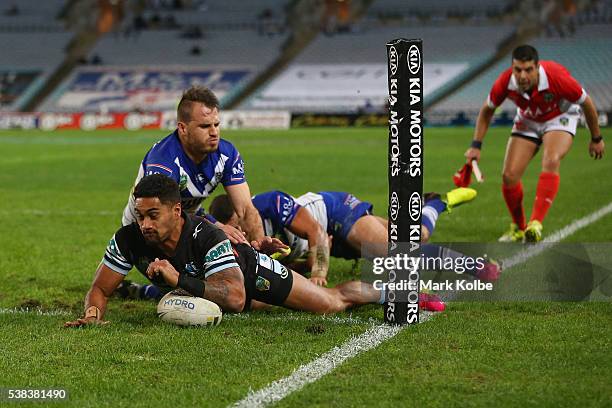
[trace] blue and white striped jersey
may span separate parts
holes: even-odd
[[[194,213],[199,210],[202,201],[212,193],[219,183],[225,186],[240,184],[246,182],[244,170],[244,163],[237,149],[228,141],[221,139],[218,148],[215,152],[209,153],[201,163],[196,164],[186,154],[180,142],[177,131],[171,134],[155,144],[146,154],[140,166],[134,185],[138,183],[144,176],[157,173],[169,176],[179,184],[182,200],[183,210],[189,213]],[[128,225],[136,221],[134,209],[134,200],[131,193],[123,214],[122,225]]]

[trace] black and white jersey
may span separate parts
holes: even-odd
[[[213,274],[232,267],[236,267],[248,269],[248,259],[242,259],[234,249],[224,232],[203,218],[182,213],[185,221],[174,255],[170,257],[157,248],[147,244],[136,222],[119,229],[110,240],[103,258],[103,263],[112,270],[126,276],[134,266],[146,277],[146,271],[150,263],[157,259],[167,259],[180,274],[185,274],[200,279],[206,279]],[[165,283],[162,277],[158,276],[150,280],[164,292],[174,289]]]
[[[182,215],[185,221],[174,255],[170,257],[157,248],[147,244],[137,223],[133,223],[118,230],[109,242],[102,262],[112,270],[125,276],[134,266],[164,293],[173,290],[160,275],[150,280],[146,275],[147,268],[156,258],[168,260],[180,274],[186,274],[195,278],[204,280],[214,274],[233,267],[239,268],[243,274],[246,299],[244,308],[249,309],[252,299],[275,305],[283,305],[292,288],[293,278],[291,272],[277,261],[264,254],[259,253],[247,244],[232,245],[224,232],[204,218],[183,213]]]

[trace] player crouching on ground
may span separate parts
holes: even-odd
[[[219,305],[223,311],[237,313],[248,310],[259,302],[315,313],[334,313],[356,306],[371,303],[383,303],[384,293],[373,288],[371,284],[357,281],[349,281],[332,288],[320,287],[298,274],[288,269],[262,252],[272,253],[287,247],[278,240],[266,237],[252,243],[253,247],[246,244],[233,245],[222,231],[203,218],[186,214],[182,211],[178,184],[167,176],[155,174],[141,179],[133,191],[137,222],[120,228],[110,241],[90,289],[85,298],[85,314],[83,318],[65,323],[65,327],[77,327],[92,323],[106,323],[103,319],[109,297],[134,266],[165,293],[179,287],[194,296],[205,298]]]
[[[266,235],[278,238],[291,248],[291,254],[278,260],[298,272],[311,273],[311,281],[322,286],[327,285],[327,275],[330,255],[336,257],[352,260],[363,257],[362,248],[370,243],[370,255],[376,257],[387,257],[388,220],[372,214],[373,206],[370,202],[361,201],[351,193],[343,192],[324,191],[317,193],[307,193],[297,198],[277,190],[258,194],[251,199],[260,216]],[[469,188],[457,188],[443,195],[432,193],[426,193],[423,211],[423,221],[421,231],[424,243],[428,241],[434,230],[439,215],[474,199],[477,194],[476,190]],[[230,225],[236,225],[236,217],[229,199],[226,195],[219,195],[210,203],[209,212],[220,222]],[[464,257],[465,255],[452,250],[428,243],[421,248],[425,257]],[[497,264],[488,262],[483,269],[474,268],[468,272],[479,279],[494,280],[498,278],[500,269]]]
[[[513,221],[509,230],[499,238],[500,242],[539,242],[542,237],[542,223],[558,191],[560,180],[559,170],[561,161],[571,148],[579,117],[579,104],[582,108],[591,136],[588,153],[596,160],[602,158],[605,148],[598,122],[598,114],[594,103],[581,86],[562,65],[552,61],[540,61],[536,49],[528,45],[522,45],[513,50],[512,57],[512,66],[503,72],[495,82],[487,99],[481,109],[477,121],[471,146],[465,153],[468,163],[479,159],[482,143],[496,108],[508,97],[517,105],[517,113],[504,160],[502,192]],[[526,223],[523,205],[523,191],[521,179],[526,168],[541,146],[542,152],[542,169],[538,183],[530,221]]]

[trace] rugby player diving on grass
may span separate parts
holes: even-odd
[[[279,260],[284,264],[299,272],[311,272],[310,280],[319,285],[326,285],[330,255],[346,259],[357,259],[362,257],[362,246],[369,244],[372,252],[369,256],[380,257],[387,257],[388,220],[372,214],[373,207],[372,203],[361,201],[351,193],[325,191],[317,193],[307,193],[297,198],[281,191],[271,191],[255,195],[252,200],[261,217],[265,235],[278,238],[291,248],[291,254]],[[427,242],[434,231],[438,216],[454,207],[473,200],[477,194],[475,190],[468,188],[457,188],[443,195],[432,193],[426,194],[423,212],[422,232],[423,242]],[[208,210],[219,221],[231,225],[236,224],[236,215],[227,196],[221,195],[214,198]],[[421,247],[426,257],[456,258],[466,256],[450,249],[431,244]],[[483,280],[495,280],[499,274],[499,267],[492,263],[486,263],[484,268],[471,270],[470,273]]]
[[[134,266],[163,292],[167,293],[179,287],[194,296],[205,298],[219,305],[223,311],[237,313],[265,305],[274,305],[316,313],[332,313],[368,303],[383,303],[385,292],[377,290],[369,283],[354,281],[344,282],[331,289],[318,286],[269,257],[266,253],[272,253],[287,247],[278,240],[268,237],[252,242],[253,247],[243,243],[233,245],[224,232],[205,219],[194,215],[188,215],[182,210],[178,183],[160,173],[142,177],[134,189],[134,206],[137,222],[120,228],[111,239],[85,299],[85,313],[82,318],[65,323],[65,327],[77,327],[93,323],[103,323],[108,299]]]

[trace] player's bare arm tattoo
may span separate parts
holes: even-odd
[[[232,309],[231,305],[237,296],[241,296],[244,292],[244,285],[243,276],[239,268],[233,267],[211,275],[206,281],[204,296],[207,299],[217,304],[224,310]]]
[[[319,239],[317,244],[309,250],[314,253],[313,265],[311,271],[311,277],[326,277],[328,272],[329,264],[330,250],[327,238],[327,236],[321,236],[321,239]]]

